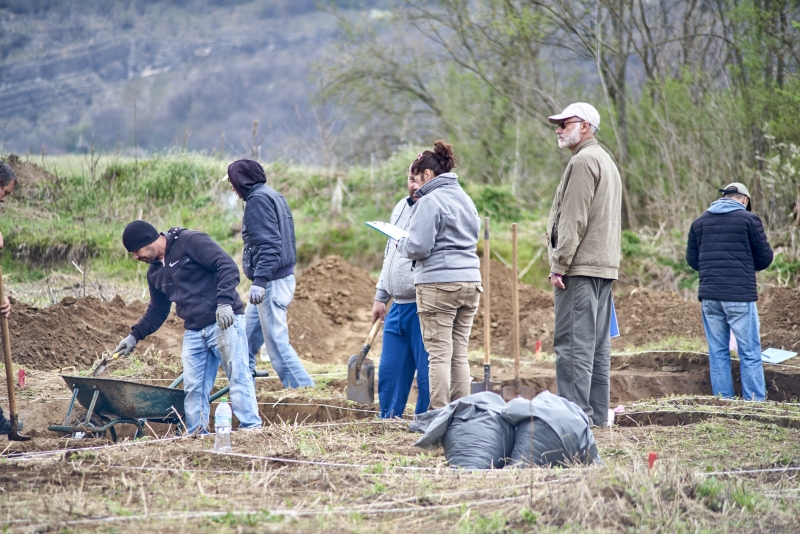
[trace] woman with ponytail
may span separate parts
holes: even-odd
[[[432,151],[424,151],[411,166],[410,172],[419,186],[408,229],[409,236],[400,240],[397,245],[399,254],[414,261],[413,266],[417,305],[423,340],[429,359],[430,410],[440,408],[470,393],[470,377],[467,348],[473,319],[476,314],[483,289],[481,285],[480,263],[476,250],[480,228],[480,219],[473,202],[459,185],[458,176],[450,171],[456,166],[452,145],[437,140]]]

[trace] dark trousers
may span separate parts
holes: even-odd
[[[607,425],[610,393],[610,318],[613,280],[600,278],[580,276],[563,276],[565,289],[554,288],[555,308],[554,349],[556,356],[556,369],[558,394],[578,405],[596,426]]]
[[[380,407],[380,417],[385,418],[402,417],[416,372],[418,393],[415,414],[426,412],[430,402],[428,372],[428,356],[423,343],[416,303],[402,304],[393,303],[385,319],[380,364],[378,372],[378,392]]]

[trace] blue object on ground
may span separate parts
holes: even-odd
[[[772,348],[768,348],[762,352],[762,361],[768,363],[774,364],[778,364],[791,358],[797,355],[797,352],[788,351],[779,349]]]

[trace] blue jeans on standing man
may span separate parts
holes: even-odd
[[[402,417],[408,398],[414,376],[416,371],[418,392],[415,414],[419,414],[427,411],[430,401],[428,373],[429,361],[424,345],[417,310],[417,304],[412,302],[407,304],[392,304],[385,318],[378,381],[378,392],[380,407],[380,417],[385,418]]]
[[[314,382],[303,366],[296,352],[290,343],[287,321],[287,308],[293,299],[295,288],[295,275],[289,276],[271,281],[266,284],[263,301],[259,305],[248,304],[245,313],[250,370],[255,370],[257,356],[262,344],[266,343],[267,350],[273,367],[285,388],[314,387]]]
[[[209,398],[221,363],[231,385],[229,395],[233,413],[240,422],[239,428],[261,427],[262,423],[258,410],[253,378],[249,370],[246,355],[245,319],[243,315],[236,315],[232,326],[223,331],[215,322],[200,330],[186,330],[183,337],[182,354],[185,400],[184,399],[185,421],[188,433],[207,430],[210,412]]]
[[[709,358],[712,393],[725,398],[734,397],[734,390],[731,372],[730,345],[730,336],[731,330],[737,342],[742,386],[742,398],[746,400],[764,401],[766,396],[759,331],[760,326],[756,302],[734,302],[711,300],[703,300],[702,305],[703,322],[709,348]]]

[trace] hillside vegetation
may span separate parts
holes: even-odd
[[[17,167],[21,181],[20,190],[6,200],[1,209],[6,250],[2,265],[14,282],[38,280],[53,272],[76,272],[76,267],[89,270],[89,277],[122,281],[142,278],[141,267],[127,256],[120,240],[125,224],[141,216],[162,230],[177,225],[207,232],[236,258],[242,253],[241,226],[242,204],[224,178],[228,162],[197,153],[169,151],[139,161],[112,155],[48,157],[32,160],[5,158]],[[301,268],[318,258],[335,253],[372,272],[379,270],[386,241],[383,236],[363,224],[369,220],[388,220],[392,208],[405,194],[407,165],[420,149],[409,147],[374,167],[352,167],[347,173],[334,173],[323,168],[279,163],[265,164],[269,184],[286,196],[294,213],[297,235],[298,260]],[[493,256],[503,262],[511,262],[510,222],[520,223],[519,266],[525,282],[546,288],[548,267],[543,238],[547,211],[533,211],[523,205],[507,186],[482,184],[465,175],[463,183],[482,216],[491,216]],[[693,292],[698,278],[684,261],[685,230],[655,231],[645,228],[635,232],[627,230],[623,233],[623,260],[621,276],[622,283]],[[762,279],[765,284],[792,284],[800,264],[779,257]]]

